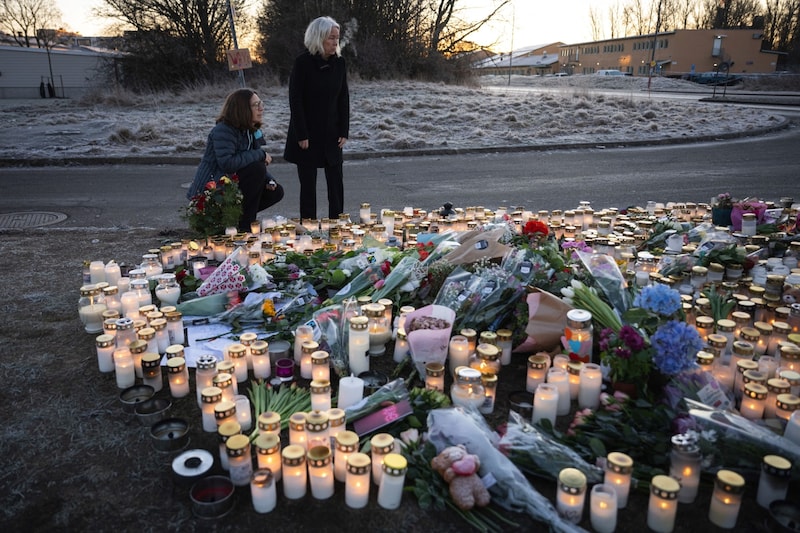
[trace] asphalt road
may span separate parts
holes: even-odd
[[[356,216],[360,202],[369,202],[374,209],[413,206],[432,210],[449,201],[458,206],[482,205],[491,208],[501,205],[550,210],[575,208],[580,200],[590,201],[595,209],[614,206],[644,205],[648,200],[706,202],[719,192],[729,192],[736,197],[754,196],[776,200],[786,195],[800,200],[798,152],[800,145],[800,129],[796,122],[786,130],[758,137],[679,145],[621,148],[609,146],[584,149],[414,157],[377,158],[345,162],[345,210]],[[185,226],[178,213],[185,204],[186,186],[194,174],[195,166],[143,165],[110,165],[106,166],[0,168],[0,179],[5,193],[0,198],[0,213],[39,211],[66,213],[67,219],[49,228],[137,228],[173,229]],[[277,164],[270,168],[287,190],[283,202],[260,216],[298,216],[299,189],[293,165]],[[318,188],[319,216],[327,215],[324,181],[321,170]]]

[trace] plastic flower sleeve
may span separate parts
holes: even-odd
[[[597,286],[603,293],[605,297],[619,314],[623,313],[630,307],[631,303],[627,283],[618,266],[613,258],[604,254],[593,254],[577,251],[579,257],[587,270],[594,279]]]
[[[241,266],[247,262],[246,250],[242,247],[238,247],[216,268],[197,290],[198,296],[205,296],[216,293],[235,291],[243,291],[246,287],[246,279],[242,271],[244,266]]]
[[[567,467],[576,468],[582,471],[586,476],[589,484],[602,483],[604,475],[603,470],[596,466],[589,464],[573,450],[550,437],[525,421],[518,413],[510,411],[506,434],[499,441],[499,448],[507,452],[517,465],[528,473],[535,475],[544,475],[552,480],[556,480],[560,471]],[[521,465],[531,465],[526,467]]]
[[[320,343],[320,349],[327,351],[332,365],[337,375],[342,376],[347,375],[349,368],[348,340],[347,336],[349,324],[347,318],[347,312],[350,300],[346,300],[343,304],[336,304],[322,308],[315,312],[311,320],[306,323],[311,326],[314,331],[314,338]]]
[[[430,305],[413,311],[406,316],[406,327],[410,353],[420,376],[425,376],[425,364],[432,362],[444,364],[448,354],[449,343],[455,319],[455,313],[449,308],[438,305]],[[416,318],[431,317],[442,319],[448,323],[448,327],[441,329],[409,329]]]
[[[386,276],[382,287],[375,291],[372,297],[373,301],[389,296],[399,287],[410,281],[418,287],[420,279],[419,275],[420,261],[413,257],[407,256],[402,258],[398,264],[392,269],[388,276]]]
[[[560,518],[552,503],[532,487],[520,470],[502,453],[497,449],[498,437],[487,425],[482,416],[476,412],[472,413],[459,409],[450,408],[430,410],[427,421],[429,440],[439,452],[447,446],[463,444],[469,452],[479,456],[481,465],[479,473],[482,478],[490,474],[496,483],[489,488],[493,502],[508,510],[526,513],[532,518],[549,524],[555,532],[580,532],[585,530]]]
[[[369,295],[374,291],[379,281],[383,281],[385,277],[381,267],[381,263],[371,263],[364,268],[355,278],[336,293],[331,300],[337,303],[342,301],[347,298],[364,294]]]

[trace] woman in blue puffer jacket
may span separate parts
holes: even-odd
[[[188,199],[200,193],[208,182],[226,176],[238,175],[238,184],[243,196],[243,213],[238,225],[239,231],[250,231],[250,223],[256,220],[258,212],[278,203],[284,197],[284,190],[266,170],[272,159],[266,150],[261,128],[264,105],[255,91],[248,89],[238,89],[228,95],[214,127],[209,134],[205,151],[187,195]]]

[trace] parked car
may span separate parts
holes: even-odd
[[[721,72],[713,71],[686,75],[686,79],[693,82],[704,85],[717,86],[730,86],[742,82],[742,76]]]
[[[614,69],[604,69],[602,70],[598,70],[595,74],[595,75],[604,76],[622,76],[626,75],[622,71]]]

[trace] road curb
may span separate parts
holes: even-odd
[[[599,142],[520,145],[504,145],[468,148],[441,148],[372,152],[354,152],[345,154],[345,161],[376,159],[380,158],[442,156],[539,151],[572,150],[636,147],[666,145],[677,145],[752,137],[769,134],[788,128],[792,120],[783,116],[783,121],[776,125],[749,130],[705,135],[646,140],[634,140]],[[40,158],[34,159],[12,158],[0,158],[0,167],[43,167],[76,166],[129,165],[155,165],[194,166],[199,164],[199,157],[157,155],[153,156],[86,157]],[[282,156],[275,156],[272,163],[286,163]]]

